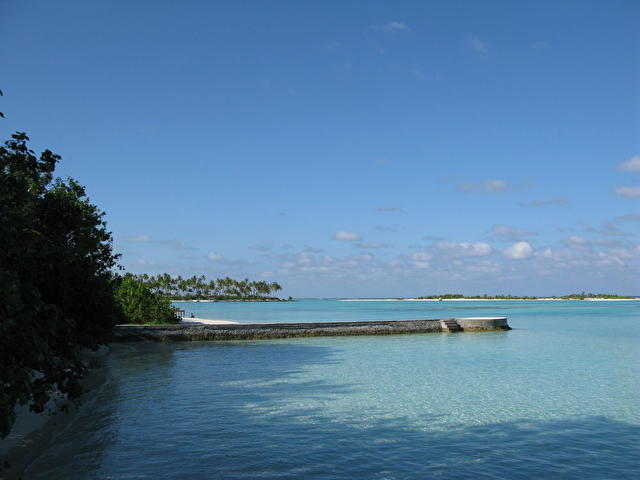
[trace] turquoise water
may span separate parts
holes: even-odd
[[[569,479],[636,479],[640,470],[640,314],[637,302],[525,302],[351,303],[331,301],[304,301],[287,304],[199,304],[208,317],[250,321],[293,321],[427,318],[446,316],[507,315],[514,330],[508,332],[288,339],[256,342],[128,344],[114,345],[104,367],[108,381],[93,394],[27,469],[25,478],[96,479],[100,478],[241,479],[490,479],[564,478]]]
[[[509,316],[511,321],[517,322],[531,315],[548,319],[561,318],[566,314],[591,316],[608,315],[612,312],[632,313],[640,310],[640,302],[542,301],[449,301],[433,302],[411,301],[380,301],[360,302],[312,299],[292,302],[180,302],[173,305],[185,310],[187,316],[192,313],[199,318],[234,321],[244,323],[309,322],[386,320],[404,320],[434,318],[486,316]]]

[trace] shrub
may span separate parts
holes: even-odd
[[[120,280],[118,285],[115,290],[115,296],[121,307],[124,315],[129,322],[137,324],[165,324],[178,323],[179,320],[168,298],[153,292],[143,283],[135,279],[129,273]]]

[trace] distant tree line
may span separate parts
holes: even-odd
[[[131,275],[134,279],[144,284],[152,291],[163,295],[173,300],[279,300],[272,295],[282,290],[281,285],[276,282],[258,281],[251,281],[246,278],[240,281],[227,277],[209,280],[204,276],[193,276],[185,278],[180,276],[174,277],[165,273],[153,276],[147,274]]]
[[[491,296],[486,294],[482,295],[471,296],[467,296],[460,294],[456,294],[446,293],[448,294],[437,295],[433,295],[417,297],[419,299],[441,299],[445,300],[450,299],[477,299],[496,300],[505,299],[503,300],[526,299],[536,299],[539,297],[529,296],[498,295],[493,295]]]
[[[453,294],[449,293],[440,295],[434,295],[415,297],[419,299],[440,299],[444,300],[451,299],[475,299],[498,300],[534,300],[542,298],[547,298],[573,300],[581,300],[593,298],[616,299],[632,299],[632,296],[622,296],[614,294],[598,294],[581,292],[580,294],[573,294],[561,296],[542,297],[532,296],[497,295],[487,295],[465,296],[461,294]]]
[[[574,299],[581,300],[593,298],[616,299],[632,299],[636,297],[630,296],[623,296],[614,294],[610,294],[600,293],[598,294],[582,292],[578,294],[572,294],[564,296],[557,298],[568,299]]]

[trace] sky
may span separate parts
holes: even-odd
[[[586,291],[640,295],[640,2],[634,1],[262,1],[0,1],[0,112],[0,137],[6,141],[14,131],[28,132],[33,150],[50,149],[63,157],[56,172],[86,185],[89,198],[103,210],[123,267],[129,272],[262,279],[281,283],[284,294],[299,297],[404,297],[442,293],[548,295]]]

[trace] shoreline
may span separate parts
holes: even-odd
[[[337,301],[346,302],[391,302],[402,301],[425,302],[469,302],[486,301],[486,302],[495,301],[569,301],[639,301],[640,298],[622,298],[618,299],[596,298],[574,299],[570,299],[546,297],[532,299],[518,298],[493,299],[489,298],[463,298],[441,299],[401,298],[397,298],[351,299],[337,299]]]
[[[224,320],[215,320],[199,318],[185,318],[178,323],[178,325],[237,325],[241,322],[228,321]]]
[[[290,302],[295,300],[269,298],[271,299],[264,298],[266,299],[220,299],[222,300],[214,299],[193,299],[189,300],[181,299],[170,299],[170,302],[175,303],[186,303],[190,302],[197,303],[208,303],[231,302],[246,302],[265,303],[276,302],[274,303],[283,302]]]

